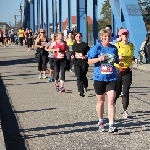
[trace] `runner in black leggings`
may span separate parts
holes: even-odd
[[[54,52],[54,65],[55,77],[55,81],[56,91],[59,92],[65,92],[64,83],[65,79],[66,63],[66,52],[67,48],[66,43],[62,40],[63,36],[61,32],[57,33],[56,39],[57,40],[52,43],[51,44],[49,51]],[[60,88],[58,83],[59,77],[59,73],[61,70],[61,76],[60,85],[61,83]]]
[[[88,81],[86,75],[88,70],[88,66],[89,66],[87,62],[87,56],[86,56],[89,49],[90,49],[87,43],[82,42],[82,34],[80,33],[75,33],[75,38],[76,42],[74,43],[72,47],[73,53],[72,58],[74,58],[74,71],[77,78],[78,93],[79,91],[80,95],[80,96],[84,97],[85,96],[84,93],[85,92],[87,91],[88,83]]]
[[[44,78],[42,79],[46,79],[46,66],[48,54],[49,53],[45,50],[48,40],[46,37],[46,33],[45,30],[41,29],[40,33],[40,37],[36,39],[35,45],[37,48],[37,52],[40,53],[40,58],[38,62],[38,71],[40,72],[39,79]],[[42,75],[43,72],[43,77]]]
[[[124,108],[123,117],[128,119],[129,115],[127,111],[127,110],[129,103],[129,91],[132,80],[132,71],[130,67],[132,66],[132,62],[134,57],[134,49],[135,49],[133,44],[129,42],[128,43],[129,35],[129,31],[126,29],[121,29],[119,32],[119,36],[121,36],[121,41],[116,43],[115,45],[118,49],[119,60],[119,64],[117,64],[115,65],[117,69],[117,86],[115,102],[115,104],[117,99],[121,93],[122,91],[123,93],[122,98],[123,110]],[[134,60],[137,64],[137,59],[135,59]],[[123,89],[122,87],[123,85]]]

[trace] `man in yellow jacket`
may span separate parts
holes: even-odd
[[[20,46],[23,46],[24,33],[24,31],[21,26],[18,33],[19,35]]]

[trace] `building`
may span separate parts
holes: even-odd
[[[71,28],[75,28],[77,26],[77,17],[76,16],[72,16],[72,27]],[[64,22],[62,22],[62,30],[65,30],[68,25],[68,18]],[[90,16],[87,16],[87,22],[88,22],[88,25],[92,25],[93,24],[93,21],[92,18]],[[59,29],[59,25],[58,25],[58,29]],[[59,23],[58,23],[59,24]]]

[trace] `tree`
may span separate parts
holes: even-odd
[[[105,0],[103,4],[101,5],[103,5],[100,13],[101,18],[99,19],[98,24],[99,30],[106,27],[104,26],[107,24],[111,24],[111,7],[109,3],[109,0]]]
[[[109,3],[109,0],[105,0],[103,4],[102,9],[100,13],[101,18],[99,19],[98,24],[99,30],[103,28],[105,28],[106,23],[107,24],[111,24],[111,7]],[[149,26],[150,28],[150,0],[138,0],[141,7],[144,21],[147,27]]]
[[[141,7],[144,21],[147,27],[148,26],[150,25],[150,0],[139,0],[139,3]]]
[[[93,24],[88,24],[88,32],[93,32]]]

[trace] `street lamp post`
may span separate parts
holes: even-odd
[[[16,31],[16,15],[14,15],[15,27],[15,33]]]
[[[21,16],[20,27],[22,27],[22,7],[20,2],[20,12]]]
[[[55,0],[55,33],[57,33],[57,0]]]
[[[16,15],[15,13],[14,17],[15,25],[15,32],[17,29],[17,16],[21,16],[20,15]]]

